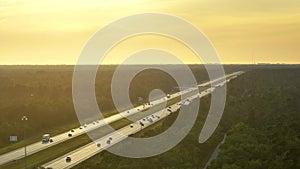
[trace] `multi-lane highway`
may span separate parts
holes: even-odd
[[[178,102],[161,111],[156,112],[139,120],[120,129],[112,133],[108,134],[101,138],[84,146],[62,156],[54,160],[43,165],[42,167],[46,168],[61,169],[70,168],[89,158],[102,151],[127,138],[130,135],[134,134],[143,129],[166,117],[172,113],[178,110],[181,106],[180,102]],[[209,92],[205,92],[201,94],[197,94],[187,98],[184,102],[189,103],[194,99],[198,97],[202,97],[210,93]],[[66,157],[70,157],[71,161],[66,163]]]
[[[166,101],[192,92],[198,90],[198,88],[194,87],[172,94],[167,97],[160,98],[151,102],[148,104],[144,104],[129,110],[124,111],[101,120],[97,120],[74,129],[52,137],[53,141],[48,143],[44,144],[40,141],[29,145],[27,145],[27,155],[30,155],[50,147],[60,143],[66,141],[83,134],[94,130],[98,128],[111,123],[119,120],[126,117],[131,116],[137,113],[145,110],[149,108],[160,104]],[[15,160],[23,158],[25,156],[23,147],[22,148],[0,155],[0,166]],[[207,86],[214,83],[220,82],[219,85],[222,85],[227,82],[223,79],[227,79],[227,81],[234,77],[234,78],[243,73],[244,72],[236,72],[225,76],[202,84],[197,86]],[[213,90],[211,88],[207,90]]]
[[[97,140],[77,149],[58,158],[43,165],[42,167],[46,168],[59,169],[63,169],[70,168],[76,165],[102,151],[125,139],[129,136],[138,132],[164,118],[176,111],[183,105],[187,105],[191,102],[196,98],[200,98],[210,94],[215,90],[215,87],[211,87],[197,94],[193,95],[166,108],[162,111],[158,111],[139,120],[120,129],[116,131],[106,135]],[[227,82],[235,78],[243,72],[236,73],[227,77],[223,82],[220,78],[221,82],[215,84],[217,87],[222,86]],[[71,161],[66,162],[66,157],[70,157]],[[193,91],[193,89],[189,89],[186,91]]]
[[[28,145],[27,146],[27,155],[30,155],[55,145],[73,138],[81,135],[87,132],[89,132],[103,126],[132,115],[151,107],[152,106],[147,104],[136,107],[130,110],[125,111],[121,113],[113,115],[102,120],[98,120],[93,122],[79,127],[55,136],[51,137],[53,141],[54,142],[42,143],[42,141],[41,141]],[[25,149],[22,148],[15,150],[2,155],[0,155],[0,166],[11,161],[13,161],[24,157],[24,150]]]
[[[180,92],[173,94],[168,98],[161,98],[153,101],[148,104],[144,104],[129,110],[124,111],[101,120],[97,120],[79,127],[55,136],[51,137],[53,141],[54,142],[44,143],[43,145],[42,141],[37,142],[29,145],[27,145],[27,155],[30,155],[50,147],[76,137],[88,132],[92,131],[103,126],[133,115],[137,113],[145,110],[153,106],[155,106],[180,95]],[[20,148],[13,151],[0,155],[0,166],[7,163],[23,158],[25,155],[24,148]]]

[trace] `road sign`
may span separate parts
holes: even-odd
[[[10,136],[10,142],[16,142],[17,140],[17,136]]]

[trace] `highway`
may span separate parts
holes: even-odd
[[[130,135],[134,134],[143,129],[148,127],[158,121],[166,117],[179,109],[181,105],[178,104],[179,102],[168,107],[171,107],[171,112],[166,109],[166,107],[163,111],[159,111],[154,113],[124,127],[112,133],[106,135],[97,140],[77,149],[54,160],[50,162],[43,165],[42,167],[49,168],[57,169],[61,169],[70,168],[78,164],[87,159],[104,150],[125,139]],[[191,101],[196,98],[199,97],[199,93],[195,95],[187,98]],[[66,157],[68,156],[72,158],[71,162],[66,162]],[[108,141],[110,137],[112,141],[109,144]],[[202,96],[209,94],[209,92],[204,93],[206,94],[202,94]],[[140,125],[140,122],[143,123],[144,127]]]
[[[163,111],[158,111],[141,119],[122,128],[116,131],[106,135],[97,140],[79,148],[73,151],[51,161],[41,166],[45,168],[60,169],[66,169],[71,168],[76,165],[99,153],[104,150],[125,139],[129,136],[138,132],[146,128],[160,120],[166,117],[172,113],[177,111],[183,105],[187,105],[195,99],[197,98],[201,98],[212,93],[215,89],[215,87],[211,87],[199,93],[189,97],[172,105],[167,108],[164,108]],[[243,72],[226,77],[227,80],[219,82],[216,86],[220,87],[224,85],[224,83],[228,82],[232,79],[236,78],[239,75]],[[66,157],[71,157],[71,161],[66,163]],[[188,91],[194,91],[189,89]],[[170,109],[171,111],[167,110]],[[143,125],[140,124],[143,123]],[[218,81],[223,79],[223,78]]]
[[[81,135],[87,132],[89,132],[98,128],[116,121],[129,116],[135,114],[148,108],[152,106],[148,105],[142,105],[137,107],[130,110],[125,111],[121,113],[113,115],[104,119],[95,121],[93,122],[79,127],[55,136],[51,137],[53,140],[53,142],[43,143],[41,141],[28,145],[27,146],[27,155],[30,155],[50,147],[73,138]],[[0,166],[9,162],[23,158],[25,156],[24,152],[24,148],[20,148],[2,155],[0,155]],[[73,136],[69,136],[70,133]]]
[[[92,131],[103,126],[127,117],[133,115],[137,113],[145,110],[153,106],[155,106],[175,97],[180,94],[174,93],[176,94],[170,95],[170,98],[164,99],[166,98],[162,98],[155,100],[149,104],[147,104],[141,105],[132,109],[128,110],[122,112],[103,119],[101,120],[97,120],[79,127],[55,136],[52,136],[53,142],[44,143],[43,145],[42,141],[41,141],[28,145],[27,146],[27,155],[30,155],[50,147],[71,139],[81,135],[88,132]],[[22,158],[25,156],[24,152],[24,148],[20,148],[13,151],[0,155],[0,166],[5,164]],[[70,138],[69,134],[73,135]]]
[[[148,104],[144,104],[134,108],[122,112],[111,116],[101,120],[97,120],[79,127],[55,136],[51,137],[54,141],[44,144],[40,141],[29,145],[27,145],[27,155],[33,154],[45,149],[76,137],[88,132],[92,131],[98,128],[111,123],[130,116],[154,106],[158,105],[176,97],[198,90],[197,86],[195,86],[170,95],[165,97],[160,98],[156,100],[152,101]],[[0,155],[0,166],[5,164],[22,158],[25,156],[24,152],[24,148],[20,148],[13,151]],[[227,79],[227,81],[243,73],[244,72],[236,72],[225,76],[202,84],[198,86],[207,86],[211,84],[218,83],[219,81],[223,81],[219,85],[223,85],[227,82],[223,79]],[[211,88],[207,90],[214,90]],[[69,136],[70,133],[73,136]]]

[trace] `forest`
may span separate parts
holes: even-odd
[[[299,168],[300,155],[299,144],[300,133],[299,114],[299,105],[300,67],[296,65],[224,65],[226,73],[242,70],[246,73],[227,84],[227,97],[225,110],[221,122],[212,137],[203,144],[199,144],[198,138],[210,106],[210,96],[202,97],[198,116],[193,128],[184,140],[169,151],[157,156],[143,159],[131,159],[117,156],[105,151],[100,153],[73,168],[107,169],[112,168],[116,169],[137,168],[154,169],[158,168],[167,169],[195,169],[204,168],[214,149],[222,140],[226,133],[227,136],[216,159],[211,162],[210,169],[248,168],[252,169],[269,168]],[[23,135],[25,129],[27,133],[26,143],[38,141],[43,133],[57,134],[79,125],[73,105],[72,98],[72,80],[73,66],[0,66],[0,128],[6,130],[0,130],[0,154],[24,145]],[[157,88],[161,89],[166,93],[176,92],[176,82],[167,74],[159,70],[152,69],[139,73],[133,80],[130,87],[130,99],[134,105],[146,102],[150,91]],[[95,86],[97,101],[102,112],[107,116],[117,113],[114,107],[110,92],[111,77],[116,66],[106,66],[98,70]],[[165,131],[175,121],[177,113],[134,135],[134,137],[149,137]],[[199,65],[189,65],[199,83],[207,81],[207,74],[204,67]],[[19,142],[9,142],[9,135],[18,135]],[[30,118],[26,124],[21,121],[23,114]],[[62,154],[64,144],[61,144],[59,149]],[[77,142],[83,139],[88,142],[88,138],[78,138]],[[66,145],[66,149],[73,148]],[[40,165],[43,161],[35,163]],[[129,69],[135,69],[132,65]],[[143,98],[142,102],[139,98]]]
[[[293,169],[300,168],[300,99],[299,86],[300,86],[299,69],[286,69],[282,70],[271,70],[259,71],[255,73],[256,77],[256,82],[251,84],[256,88],[249,88],[245,91],[245,95],[251,98],[241,102],[241,106],[248,108],[246,117],[240,122],[231,127],[227,134],[225,143],[221,145],[221,150],[218,156],[212,163],[209,169],[241,169],[245,168],[250,169]]]
[[[204,168],[207,161],[216,146],[223,138],[225,133],[227,136],[225,142],[222,146],[219,154],[209,167],[211,169],[263,169],[267,168],[271,169],[276,168],[286,169],[299,168],[300,147],[299,140],[300,136],[299,91],[300,78],[299,77],[300,69],[296,67],[258,66],[247,70],[245,74],[227,84],[227,98],[225,111],[220,124],[212,137],[206,142],[202,144],[197,143],[198,138],[209,107],[209,97],[202,99],[198,118],[192,130],[182,142],[169,151],[161,155],[144,159],[130,159],[114,155],[107,152],[103,152],[76,166],[76,169],[90,168],[94,169],[99,168],[116,168],[120,169],[131,168],[142,168],[151,169],[155,168],[172,169],[189,169]],[[158,127],[154,127],[146,131],[138,134],[144,136],[151,136],[159,133],[163,131],[171,125],[175,117],[171,117],[162,122]]]
[[[23,145],[23,134],[25,128],[28,142],[32,142],[40,139],[43,133],[47,133],[56,134],[70,129],[79,125],[73,104],[72,95],[72,79],[74,66],[60,65],[56,66],[52,65],[31,66],[22,65],[18,66],[0,66],[0,119],[0,128],[5,129],[0,131],[0,153],[7,150],[10,145],[12,149]],[[151,90],[156,89],[160,89],[167,93],[176,91],[177,83],[167,73],[154,69],[150,69],[141,72],[133,79],[130,85],[130,97],[132,104],[136,105],[148,101],[148,96]],[[116,66],[108,65],[98,69],[97,76],[95,80],[95,92],[99,107],[104,116],[108,116],[117,113],[115,109],[111,94],[111,80]],[[203,66],[195,66],[191,65],[191,68],[199,82],[207,79],[207,74],[204,70]],[[9,142],[9,138],[12,134],[18,136],[19,143]],[[30,119],[24,123],[20,120],[24,114]],[[128,66],[128,70],[132,70],[138,69],[138,66]],[[144,99],[141,102],[139,97]]]

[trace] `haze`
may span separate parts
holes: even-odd
[[[150,12],[166,13],[180,17],[195,25],[207,35],[219,53],[220,59],[224,64],[235,63],[289,63],[296,64],[300,63],[300,51],[299,47],[300,37],[300,0],[265,0],[243,1],[228,0],[224,1],[214,0],[190,0],[186,1],[174,0],[161,1],[149,0],[143,0],[139,1],[131,0],[108,1],[78,0],[42,0],[38,1],[32,0],[0,0],[0,64],[75,64],[81,50],[88,39],[99,29],[117,19],[139,13]],[[198,59],[180,43],[168,38],[147,35],[129,39],[113,49],[110,54],[112,56],[105,60],[105,64],[117,64],[121,58],[137,50],[147,48],[161,48],[177,54],[187,63],[201,63]]]

